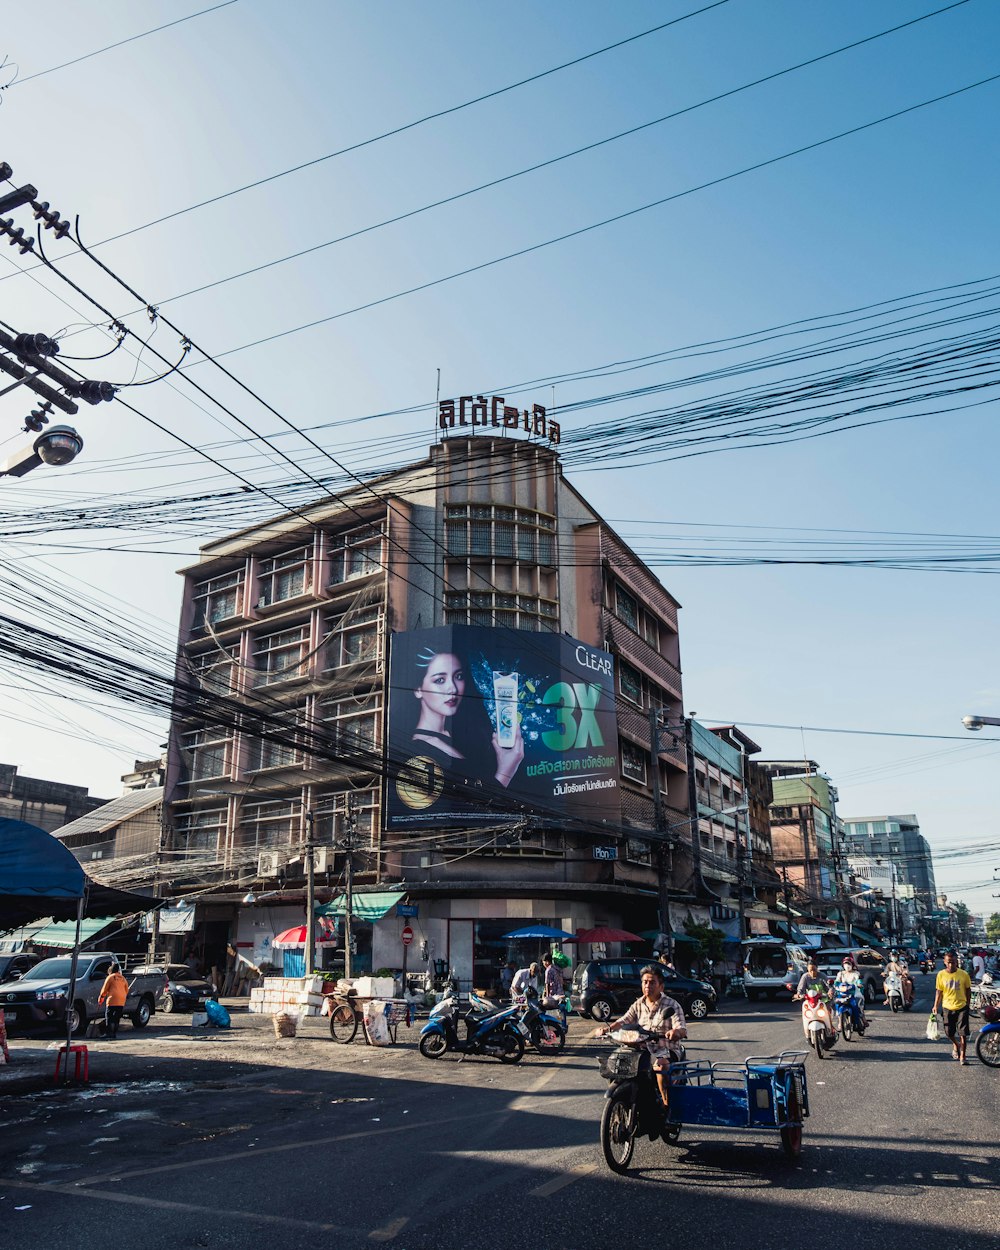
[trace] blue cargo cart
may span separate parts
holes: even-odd
[[[801,1150],[803,1120],[809,1115],[804,1051],[784,1051],[776,1056],[750,1056],[742,1063],[687,1061],[671,1064],[669,1070],[669,1105],[665,1136],[668,1141],[676,1141],[683,1126],[692,1125],[778,1131],[785,1154],[796,1158]]]

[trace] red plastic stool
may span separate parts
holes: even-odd
[[[59,1083],[63,1059],[66,1059],[66,1072],[68,1077],[69,1054],[73,1054],[75,1058],[74,1080],[78,1082],[89,1082],[89,1053],[87,1045],[77,1044],[66,1046],[61,1046],[57,1052],[55,1076],[55,1082]]]

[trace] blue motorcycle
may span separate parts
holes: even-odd
[[[458,995],[450,993],[432,1009],[428,1022],[421,1030],[419,1050],[423,1058],[438,1059],[450,1051],[474,1055],[484,1055],[496,1058],[501,1062],[511,1064],[519,1062],[524,1054],[527,1029],[517,1022],[515,1008],[481,1014],[470,1008],[464,1012],[460,1011]],[[464,1036],[460,1028],[460,1023],[464,1028]]]
[[[991,1005],[983,1007],[982,1014],[985,1023],[981,1026],[976,1042],[976,1054],[982,1064],[995,1068],[1000,1067],[1000,1009]]]
[[[865,1025],[856,987],[851,983],[838,980],[834,985],[833,1016],[834,1021],[845,1041],[850,1041],[853,1033],[857,1032],[860,1037],[865,1033]]]

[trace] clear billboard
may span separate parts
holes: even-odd
[[[618,741],[612,656],[568,636],[473,626],[448,626],[393,635],[391,642],[384,825],[388,830],[413,830],[451,825],[480,826],[509,822],[513,813],[530,813],[558,820],[620,823]]]

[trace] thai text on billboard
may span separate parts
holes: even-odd
[[[512,812],[554,819],[620,823],[617,719],[612,656],[565,635],[458,625],[396,634],[391,641],[384,827],[399,830],[455,825],[480,826],[511,822]]]

